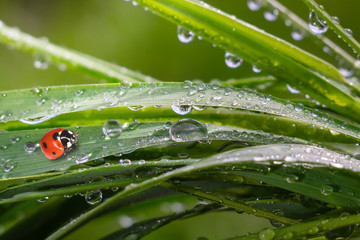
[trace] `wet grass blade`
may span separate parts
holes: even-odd
[[[5,146],[1,153],[2,163],[1,161],[2,168],[0,174],[1,178],[5,180],[12,178],[22,177],[50,171],[62,171],[76,165],[107,156],[136,150],[142,148],[170,144],[176,142],[170,137],[168,122],[154,122],[152,123],[134,123],[123,129],[121,135],[111,139],[106,138],[102,130],[103,125],[97,126],[84,126],[77,128],[70,128],[81,136],[78,143],[78,147],[72,152],[55,160],[50,160],[46,158],[38,147],[34,152],[29,153],[24,150],[25,144],[29,142],[39,143],[40,139],[49,129],[34,130],[0,133],[0,145]],[[297,143],[306,143],[306,141],[294,138],[274,135],[260,131],[239,129],[231,127],[206,124],[204,127],[208,133],[208,137],[204,138],[206,140],[230,140],[271,143],[279,142],[284,143],[288,142]],[[11,139],[18,139],[15,143],[11,143]]]
[[[329,116],[318,111],[305,107],[300,104],[296,104],[267,95],[248,90],[202,84],[188,83],[166,83],[148,84],[144,83],[127,86],[116,84],[107,84],[79,85],[52,87],[42,89],[36,94],[33,89],[16,90],[0,92],[0,107],[1,111],[0,120],[3,122],[22,119],[22,121],[31,124],[42,122],[57,115],[70,112],[74,112],[92,109],[102,109],[110,107],[129,106],[130,102],[132,106],[159,105],[171,105],[180,106],[184,105],[193,106],[205,106],[238,109],[242,109],[276,115],[286,117],[309,124],[312,124],[332,130],[335,135],[339,132],[347,135],[356,139],[360,139],[360,128]],[[347,111],[347,115],[356,116],[356,112],[349,110],[344,105],[343,110]]]
[[[120,82],[124,83],[141,82],[157,82],[158,80],[115,64],[93,57],[89,55],[52,44],[47,39],[41,38],[36,38],[28,34],[21,32],[19,29],[6,26],[3,22],[0,22],[0,42],[8,45],[14,48],[34,55],[43,61],[58,65],[67,67],[68,69],[72,69],[81,73],[86,74],[98,79],[102,79],[108,82]]]
[[[257,67],[286,82],[302,91],[306,92],[311,96],[327,106],[333,110],[346,115],[344,108],[352,106],[357,109],[358,101],[350,94],[352,87],[338,86],[333,80],[347,85],[343,75],[333,66],[277,37],[270,35],[251,25],[225,13],[201,1],[191,0],[186,1],[168,0],[140,0],[138,2],[157,14],[176,24],[180,25],[225,50],[235,54],[248,61]]]
[[[303,0],[303,1],[309,8],[309,9],[314,11],[321,18],[326,21],[326,23],[339,37],[341,39],[347,44],[351,47],[354,52],[359,53],[360,51],[360,43],[352,36],[352,32],[349,31],[344,28],[338,23],[333,20],[332,16],[329,15],[316,1],[312,0]]]
[[[297,145],[266,145],[248,148],[240,150],[235,150],[212,156],[199,162],[176,169],[136,184],[129,185],[122,191],[96,207],[83,214],[70,223],[66,225],[47,238],[50,239],[58,239],[64,236],[100,214],[121,199],[140,192],[144,190],[164,182],[172,178],[195,172],[200,170],[207,169],[218,166],[225,166],[255,161],[260,162],[268,162],[270,159],[296,163],[300,162],[310,164],[313,168],[320,165],[325,166],[340,167],[351,171],[360,172],[360,163],[354,159],[350,159],[344,155],[333,152],[323,149],[309,146]],[[359,201],[354,198],[354,202]]]

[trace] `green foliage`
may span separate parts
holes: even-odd
[[[241,61],[237,55],[266,75],[214,81],[207,83],[200,81],[162,81],[80,52],[56,45],[43,38],[37,38],[0,22],[0,41],[10,47],[34,55],[36,68],[46,68],[50,64],[94,78],[97,84],[79,84],[26,88],[0,91],[0,98],[0,239],[20,239],[29,234],[35,238],[60,239],[86,238],[91,239],[148,239],[169,225],[210,214],[243,213],[270,220],[272,227],[260,226],[256,233],[241,236],[222,234],[221,239],[329,239],[357,237],[360,233],[355,227],[360,221],[359,147],[360,131],[358,116],[360,108],[359,62],[336,43],[323,36],[310,32],[306,22],[276,0],[249,0],[250,4],[263,7],[275,16],[290,22],[294,29],[321,48],[325,47],[335,53],[338,67],[286,41],[222,11],[202,1],[192,0],[140,0],[135,3],[177,25],[190,38],[197,36],[231,54],[235,61]],[[47,131],[60,127],[72,130],[77,135],[78,141],[71,151],[54,160],[47,159],[41,151],[40,140]],[[348,29],[344,28],[313,0],[303,0],[323,26],[327,24],[355,52],[360,52],[359,44]],[[107,120],[115,119],[112,128]],[[46,229],[40,224],[47,222]]]

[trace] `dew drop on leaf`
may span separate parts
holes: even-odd
[[[35,151],[36,150],[36,146],[34,142],[27,142],[26,144],[25,142],[24,148],[26,152],[31,153]]]
[[[322,34],[326,32],[328,28],[328,26],[325,20],[324,20],[317,15],[314,10],[311,10],[309,16],[309,27],[312,32],[316,34]]]
[[[47,197],[38,198],[37,201],[41,203],[47,202],[46,201],[50,198],[46,196]]]
[[[353,36],[353,33],[351,29],[347,28],[345,28],[345,31],[346,35],[350,37]]]
[[[174,105],[171,105],[172,110],[176,113],[180,115],[185,115],[191,112],[192,107],[188,105],[179,105],[181,106],[177,105],[173,104]]]
[[[252,71],[255,73],[259,73],[263,70],[255,65],[252,66]]]
[[[103,198],[103,196],[101,190],[97,189],[98,190],[93,190],[87,191],[85,195],[85,199],[87,203],[93,205],[101,202]]]
[[[286,84],[286,86],[289,92],[293,94],[299,94],[300,92],[300,91],[294,88],[288,84]]]
[[[300,31],[302,30],[294,29],[291,33],[291,37],[296,41],[300,41],[304,39],[305,35],[304,32]]]
[[[171,139],[177,142],[190,141],[197,141],[205,139],[208,137],[208,132],[206,127],[200,122],[196,120],[192,119],[183,119],[174,123],[169,130],[169,132]]]
[[[35,56],[34,59],[34,66],[36,69],[45,70],[49,67],[49,60],[45,59],[47,58],[43,56]]]
[[[262,230],[259,234],[258,236],[260,240],[270,240],[274,238],[275,234],[275,232],[271,229],[264,229],[266,230]]]
[[[274,9],[273,11],[265,11],[264,13],[264,17],[267,21],[271,21],[272,22],[276,20],[277,20],[279,13],[278,9]]]
[[[195,38],[195,34],[193,32],[186,29],[180,26],[178,26],[177,31],[177,35],[180,42],[185,43],[190,43]]]
[[[111,138],[115,138],[119,136],[122,132],[122,130],[121,123],[118,121],[114,119],[110,119],[104,124],[102,130],[105,136]]]
[[[127,228],[133,225],[134,224],[134,220],[130,217],[126,215],[123,215],[119,217],[118,222],[121,227],[126,228]]]
[[[229,52],[226,52],[225,55],[225,61],[226,65],[230,68],[237,68],[243,63],[243,59],[237,56],[236,55]]]
[[[248,0],[247,3],[248,8],[252,11],[257,11],[262,7],[262,3],[258,0]]]

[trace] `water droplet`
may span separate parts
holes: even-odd
[[[236,68],[240,66],[242,64],[243,60],[244,59],[240,58],[237,56],[229,52],[226,52],[225,55],[225,61],[226,65],[230,68]]]
[[[353,33],[351,29],[347,28],[345,28],[345,31],[346,35],[350,37],[353,36]]]
[[[93,205],[101,202],[103,198],[103,197],[102,193],[100,189],[96,189],[98,190],[93,190],[87,191],[85,195],[85,199],[87,203]]]
[[[78,158],[77,156],[76,162],[77,164],[81,164],[85,163],[90,159],[88,158],[92,155],[90,154],[85,153],[87,152],[83,152]],[[70,160],[72,159],[71,157]],[[70,155],[69,156],[70,158]]]
[[[247,3],[248,8],[252,11],[257,11],[262,7],[262,3],[258,0],[248,0]]]
[[[316,34],[322,34],[326,32],[328,28],[328,26],[325,20],[324,20],[317,15],[314,10],[311,10],[309,16],[309,27],[312,32]]]
[[[180,115],[185,115],[191,112],[192,107],[188,105],[179,105],[181,106],[176,105],[172,104],[174,105],[171,105],[172,110],[176,113]]]
[[[196,120],[192,119],[183,119],[174,123],[169,130],[169,132],[171,139],[177,142],[190,141],[197,141],[202,140],[207,138],[208,136],[207,128],[200,122]]]
[[[252,66],[252,71],[255,73],[259,73],[263,70],[255,65]]]
[[[41,203],[47,202],[46,201],[50,198],[46,196],[47,197],[38,198],[37,201]]]
[[[336,24],[340,23],[340,21],[338,17],[336,16],[332,16],[332,20],[336,23],[338,23]]]
[[[294,29],[291,33],[291,37],[296,41],[300,41],[304,39],[305,35],[306,34],[302,31],[297,29]]]
[[[323,185],[320,189],[321,194],[322,194],[326,196],[332,193],[334,189],[332,189],[334,188],[328,185]]]
[[[194,33],[180,26],[178,26],[177,31],[177,35],[180,42],[185,43],[189,43],[194,40],[195,35]]]
[[[34,67],[37,69],[46,70],[49,66],[49,60],[44,56],[38,55],[40,56],[35,56],[34,59]]]
[[[26,152],[31,153],[35,151],[36,150],[36,146],[34,142],[27,142],[26,144],[25,142],[24,148]]]
[[[275,234],[275,232],[271,229],[264,229],[266,230],[262,230],[259,234],[259,236],[258,234],[260,240],[270,240],[274,238]]]
[[[144,107],[142,106],[128,106],[128,110],[129,109],[133,111],[138,111]]]
[[[206,106],[201,106],[193,105],[193,108],[198,111],[202,111],[206,109]]]
[[[295,94],[299,94],[300,92],[300,91],[294,88],[288,84],[286,84],[286,86],[290,93]]]
[[[279,13],[278,9],[274,9],[273,11],[265,11],[264,14],[264,18],[267,20],[272,22],[273,21],[277,20]]]
[[[122,128],[120,122],[116,121],[118,120],[110,119],[104,124],[102,130],[105,136],[111,138],[117,138],[122,132]]]
[[[84,91],[80,89],[76,91],[75,94],[75,95],[79,97],[80,96],[82,95]]]
[[[133,225],[134,224],[134,220],[130,217],[126,215],[123,215],[119,217],[118,221],[121,227],[126,228],[127,228]]]
[[[270,220],[270,222],[272,225],[273,226],[279,228],[277,227],[282,227],[285,225],[282,223],[274,220]],[[282,216],[283,218],[284,214],[283,210],[279,209],[275,209],[274,208],[273,213],[278,216]]]

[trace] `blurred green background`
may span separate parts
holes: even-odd
[[[53,43],[80,51],[152,76],[165,81],[183,81],[189,79],[200,79],[205,81],[253,76],[250,65],[245,62],[239,69],[229,69],[224,62],[224,51],[206,42],[196,39],[188,44],[179,43],[176,33],[176,26],[149,12],[144,11],[141,6],[134,7],[131,3],[120,0],[61,0],[56,1],[40,0],[0,0],[0,19],[10,26],[16,26],[21,30],[38,37],[46,37]],[[38,70],[33,67],[33,56],[10,49],[6,46],[0,44],[0,90],[4,90],[42,86],[87,83],[98,83],[102,79],[94,79],[69,71],[59,71],[55,66],[51,66],[46,70]],[[240,213],[209,213],[200,217],[173,223],[157,232],[150,235],[147,239],[195,239],[201,236],[205,236],[214,239],[228,237],[253,231],[257,231],[265,226],[272,226],[265,220],[260,220]],[[246,0],[211,0],[207,2],[217,7],[290,42],[335,64],[333,59],[324,54],[321,49],[306,38],[299,42],[293,40],[290,35],[292,29],[285,26],[281,18],[274,22],[267,22],[263,16],[263,10],[252,12],[247,8]],[[360,0],[318,0],[330,14],[338,16],[342,25],[352,29],[355,38],[360,39],[360,30],[358,10],[360,9]],[[301,0],[282,0],[281,2],[298,14],[302,19],[307,19],[309,11]],[[338,39],[333,32],[329,31],[325,34],[351,53],[349,48]]]

